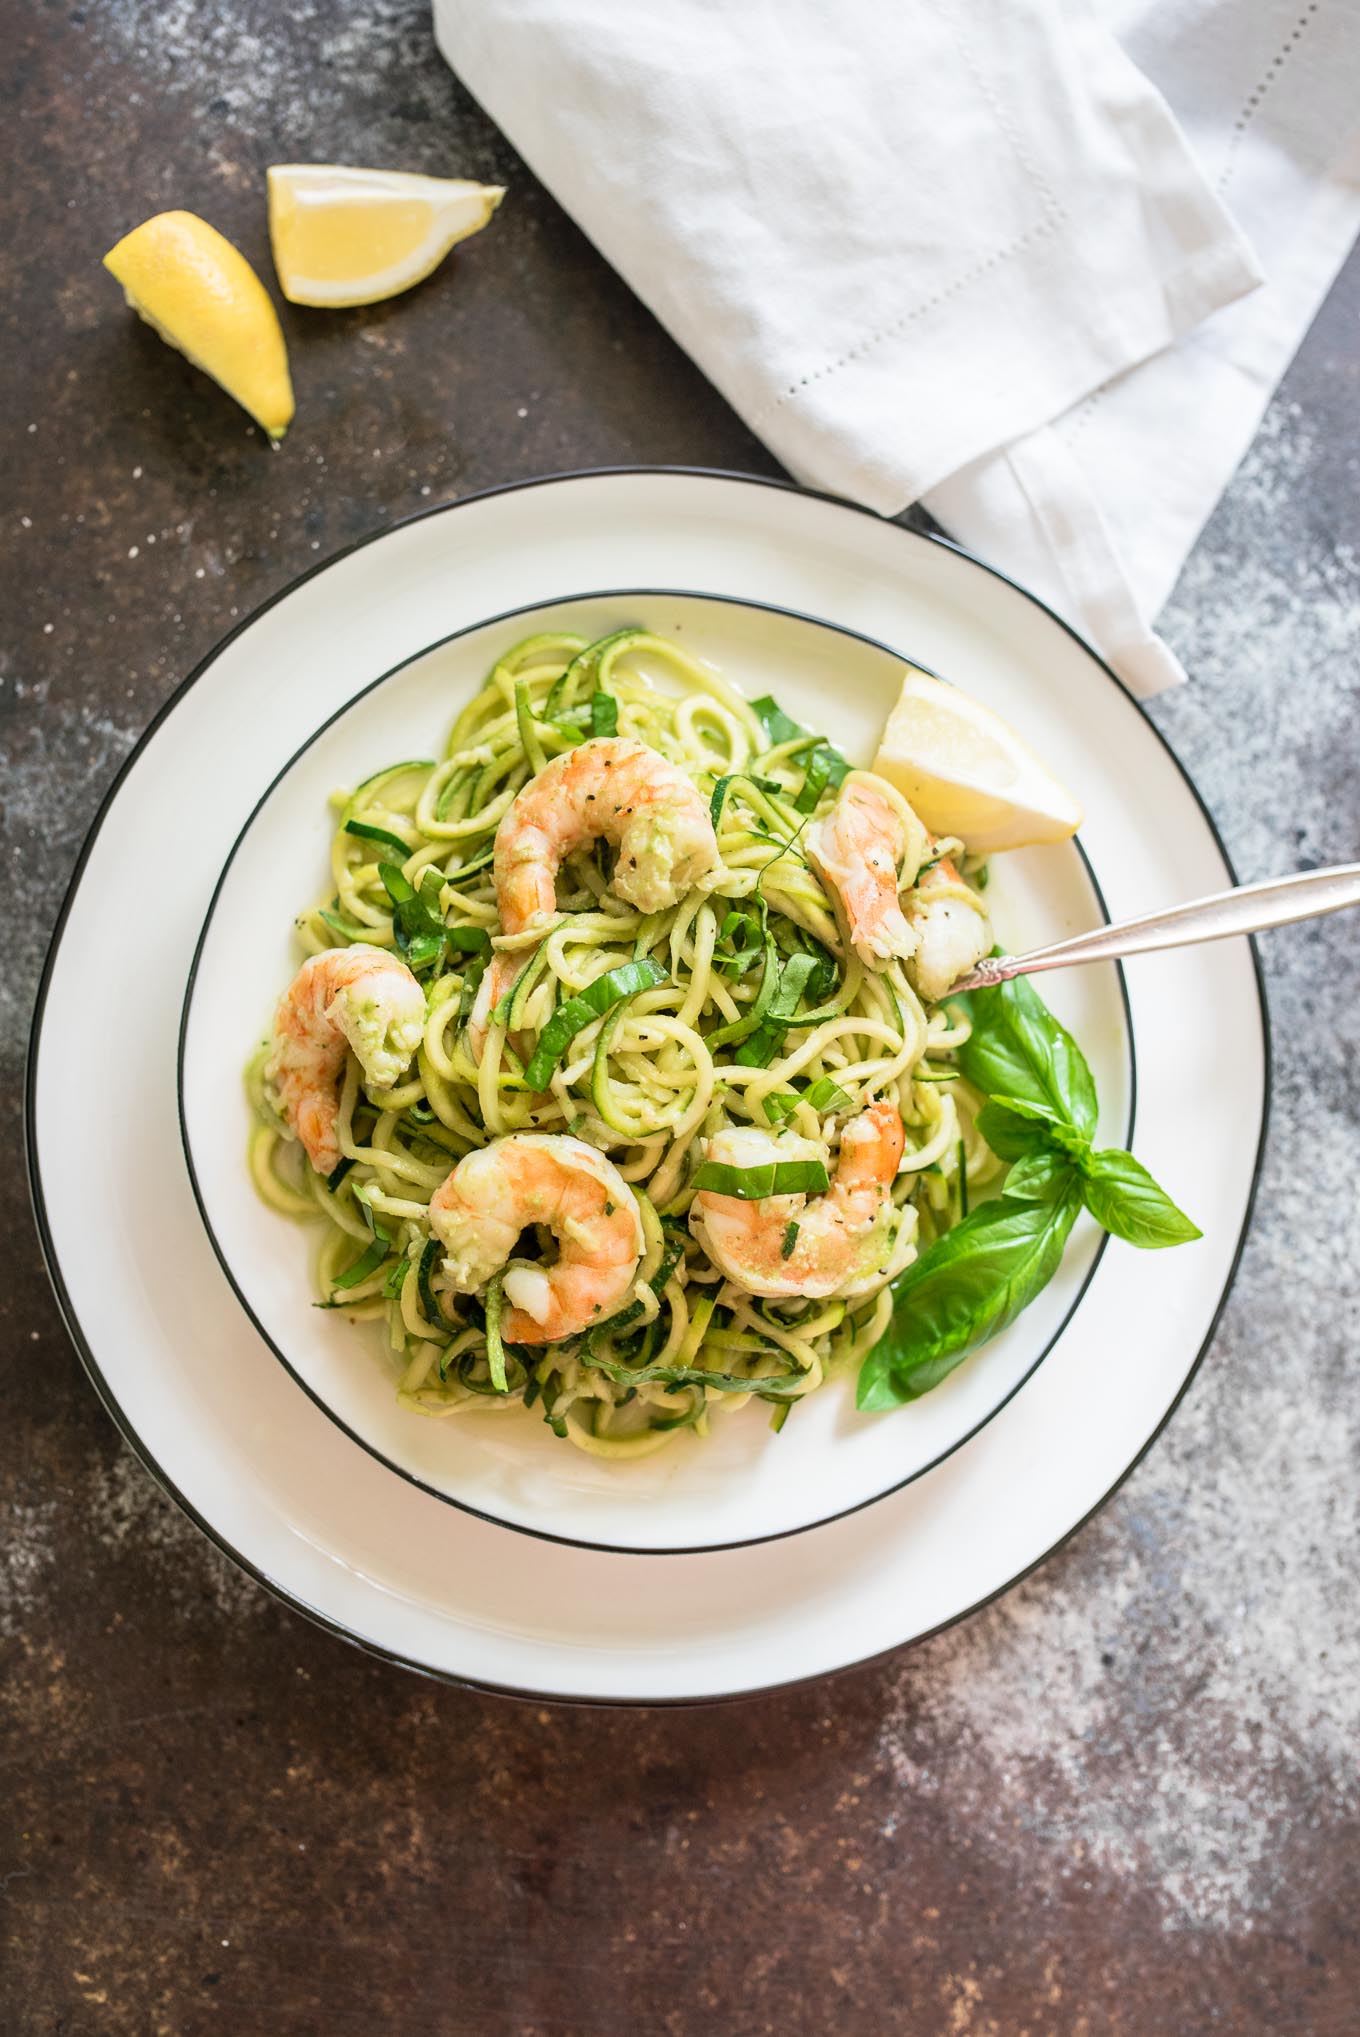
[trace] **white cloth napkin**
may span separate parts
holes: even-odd
[[[746,420],[799,478],[891,514],[922,497],[953,533],[1048,596],[1143,693],[1182,675],[1147,623],[1255,425],[1261,407],[1356,227],[1360,196],[1335,165],[1358,95],[1341,91],[1333,18],[1354,9],[1296,0],[1288,28],[1271,0],[1166,0],[1104,11],[1222,144],[1218,181],[1245,213],[1257,186],[1268,183],[1292,282],[1247,298],[1261,277],[1253,254],[1160,96],[1086,0],[433,0],[437,36],[446,57],[537,173]],[[1269,158],[1293,147],[1287,178]]]

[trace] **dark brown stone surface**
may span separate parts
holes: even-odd
[[[1357,978],[1354,931],[1336,920],[1279,937],[1266,951],[1279,1058],[1276,1121],[1257,1226],[1215,1350],[1166,1438],[1098,1521],[1002,1604],[914,1652],[813,1688],[709,1711],[596,1713],[539,1707],[441,1688],[375,1663],[274,1604],[213,1552],[124,1452],[67,1343],[42,1271],[19,1162],[22,1053],[43,947],[96,801],[155,708],[232,621],[321,555],[423,502],[569,465],[674,460],[774,471],[770,460],[521,167],[435,57],[421,3],[3,4],[5,179],[3,822],[10,941],[1,981],[5,1133],[0,1618],[6,1816],[0,1822],[0,2029],[7,2033],[624,2037],[636,2031],[1011,2037],[1351,2031],[1357,2026],[1357,1644],[1354,1551]],[[1352,267],[1306,345],[1254,451],[1189,566],[1166,622],[1196,681],[1156,711],[1212,801],[1245,877],[1357,854],[1355,477],[1359,278]],[[358,160],[508,181],[496,225],[415,294],[367,312],[284,312],[300,406],[295,433],[272,455],[242,415],[124,311],[99,256],[129,225],[172,203],[204,212],[269,275],[263,166],[287,158]]]

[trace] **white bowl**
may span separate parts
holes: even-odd
[[[310,1276],[313,1234],[274,1213],[257,1198],[244,1162],[250,1120],[240,1073],[297,961],[291,942],[293,913],[325,891],[334,818],[328,793],[404,756],[438,753],[453,719],[499,655],[526,634],[563,626],[593,637],[632,622],[677,639],[752,696],[771,691],[788,710],[867,763],[900,681],[902,656],[871,640],[786,610],[715,597],[653,590],[588,594],[520,610],[458,633],[386,674],[338,711],[281,770],[245,823],[210,905],[186,991],[180,1046],[180,1115],[193,1189],[220,1262],[252,1320],[296,1381],[341,1428],[401,1477],[458,1506],[518,1530],[595,1548],[656,1552],[725,1548],[792,1534],[867,1505],[926,1472],[988,1422],[1040,1363],[1078,1304],[1103,1244],[1094,1225],[1079,1223],[1057,1277],[1007,1332],[923,1400],[885,1416],[856,1412],[853,1377],[837,1378],[800,1406],[777,1436],[757,1404],[718,1422],[707,1440],[683,1431],[669,1449],[635,1462],[597,1461],[554,1437],[534,1415],[503,1412],[430,1420],[397,1405],[380,1325],[354,1325],[315,1308]],[[988,897],[1000,938],[1012,950],[1083,930],[1105,919],[1097,876],[1075,843],[997,858]],[[1050,978],[1044,993],[1091,1060],[1101,1101],[1100,1138],[1121,1145],[1128,1138],[1134,1091],[1133,1046],[1120,974],[1110,966]]]

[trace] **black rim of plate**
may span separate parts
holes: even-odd
[[[861,632],[780,605],[681,589],[655,587],[591,590],[527,604],[451,631],[377,676],[333,711],[286,761],[256,801],[231,846],[211,896],[188,973],[178,1035],[176,1078],[181,1143],[195,1202],[214,1254],[243,1311],[271,1352],[306,1395],[352,1441],[383,1466],[425,1494],[496,1526],[540,1540],[599,1553],[661,1557],[715,1554],[787,1539],[831,1524],[891,1496],[938,1467],[988,1425],[1031,1378],[1062,1337],[1081,1306],[1108,1243],[1108,1234],[1101,1233],[1090,1265],[1062,1319],[1019,1379],[962,1435],[922,1466],[854,1503],[794,1526],[720,1542],[656,1545],[602,1542],[510,1519],[433,1485],[391,1458],[346,1421],[300,1373],[254,1309],[217,1236],[196,1169],[185,1101],[186,1047],[200,966],[223,890],[236,859],[264,807],[312,747],[353,709],[402,673],[446,647],[508,622],[524,622],[542,612],[600,602],[693,601],[773,616],[864,645],[899,665],[909,662],[905,654]],[[1123,966],[1115,963],[1128,1055],[1129,1105],[1124,1145],[1132,1146],[1137,1101],[1137,1059],[1130,1002]],[[1073,841],[1102,919],[1110,924],[1106,900],[1080,839]]]
[[[887,521],[859,504],[784,480],[729,470],[641,463],[571,470],[500,485],[413,512],[318,560],[239,620],[191,670],[157,711],[104,794],[78,855],[51,938],[39,984],[26,1061],[24,1105],[25,1158],[40,1245],[59,1311],[95,1390],[119,1433],[161,1489],[226,1557],[275,1598],[361,1652],[445,1684],[540,1703],[545,1700],[585,1707],[675,1708],[736,1702],[769,1690],[791,1690],[863,1669],[948,1630],[1001,1598],[1070,1542],[1106,1506],[1143,1462],[1179,1408],[1214,1342],[1250,1230],[1269,1130],[1273,1066],[1271,1027],[1258,948],[1254,939],[1248,941],[1256,987],[1263,1062],[1260,1129],[1241,1227],[1204,1339],[1163,1416],[1114,1482],[1072,1526],[1030,1563],[974,1602],[920,1634],[834,1668],[702,1697],[650,1698],[552,1694],[439,1669],[359,1635],[279,1583],[234,1549],[169,1477],[125,1416],[95,1357],[65,1285],[52,1237],[37,1148],[36,1073],[48,993],[67,921],[97,838],[126,778],[176,706],[234,640],[297,588],[390,532],[486,499],[577,481],[631,477],[675,477],[759,488],[806,497],[866,518],[882,529]],[[1232,880],[1237,874],[1213,815],[1172,746],[1128,687],[1071,624],[1012,577],[946,538],[887,523],[908,538],[941,547],[1014,590],[1072,639],[1137,712],[1183,781]]]

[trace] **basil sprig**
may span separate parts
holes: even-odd
[[[1095,1150],[1090,1142],[1097,1118],[1096,1087],[1082,1052],[1024,977],[960,998],[970,1006],[973,1031],[956,1053],[960,1071],[990,1098],[976,1119],[978,1129],[997,1156],[1011,1163],[1000,1198],[984,1203],[936,1241],[892,1285],[895,1306],[888,1330],[860,1367],[857,1400],[861,1410],[882,1410],[914,1400],[944,1380],[964,1358],[1002,1332],[1040,1292],[1056,1270],[1071,1230],[1083,1207],[1110,1233],[1144,1249],[1193,1241],[1202,1234],[1131,1154],[1119,1149]]]

